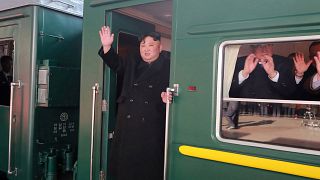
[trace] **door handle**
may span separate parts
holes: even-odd
[[[90,180],[92,180],[93,176],[93,157],[94,141],[94,132],[95,116],[95,108],[96,100],[96,96],[99,92],[99,84],[97,83],[96,82],[94,86],[92,86],[92,111],[91,128],[91,137],[90,154]]]
[[[16,87],[21,88],[22,86],[22,84],[20,80],[16,81],[18,82],[12,82],[10,88],[10,103],[9,120],[9,133],[8,150],[8,175],[13,175],[17,176],[17,168],[15,167],[13,171],[11,168],[11,151],[12,151],[11,147],[12,143],[12,124],[14,119],[15,121],[15,118],[13,118],[13,106],[14,92],[14,88]]]
[[[168,143],[169,127],[169,123],[170,107],[170,103],[169,98],[167,95],[166,104],[166,113],[165,130],[165,137],[164,154],[164,180],[168,179],[167,178],[167,163],[168,147]],[[174,96],[178,96],[179,94],[179,84],[175,84],[173,86],[175,87],[171,88],[169,86],[166,90],[166,92],[168,95],[171,91],[173,97]]]

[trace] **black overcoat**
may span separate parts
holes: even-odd
[[[164,138],[165,126],[165,105],[162,101],[160,94],[165,91],[169,84],[170,64],[170,59],[161,53],[158,59],[141,71],[139,67],[145,63],[140,56],[135,56],[125,59],[121,59],[111,47],[108,53],[104,54],[101,48],[99,54],[105,63],[114,71],[122,74],[123,80],[121,93],[118,99],[118,108],[117,119],[113,141],[111,145],[111,160],[110,167],[112,175],[116,177],[115,179],[120,180],[128,179],[133,180],[152,180],[163,179]]]

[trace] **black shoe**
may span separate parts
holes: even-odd
[[[228,130],[237,129],[239,128],[234,126],[230,126],[226,128]]]

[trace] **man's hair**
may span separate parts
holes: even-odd
[[[13,60],[12,59],[11,56],[3,55],[5,56],[2,56],[0,60],[1,64],[2,65],[6,63],[11,63],[9,62]]]
[[[311,47],[317,45],[319,45],[320,43],[320,41],[315,41],[311,43],[309,47],[309,51]]]
[[[274,45],[270,43],[258,43],[256,44],[250,44],[250,47],[253,49],[255,49],[262,46]]]
[[[160,41],[161,37],[160,33],[156,32],[151,32],[143,34],[139,37],[139,42],[141,42],[147,37],[152,37],[154,41]]]
[[[309,47],[309,58],[312,59],[314,59],[312,58],[316,55],[314,54],[310,54],[311,50],[312,47],[315,46],[320,45],[320,41],[315,41],[311,43]]]

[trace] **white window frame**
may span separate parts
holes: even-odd
[[[222,131],[221,127],[223,118],[222,111],[223,108],[222,105],[223,100],[232,101],[258,102],[283,103],[309,104],[316,105],[320,105],[320,102],[312,101],[285,100],[265,99],[238,98],[223,98],[223,79],[224,69],[223,62],[224,64],[225,47],[228,45],[237,45],[259,43],[273,43],[290,42],[305,41],[320,40],[320,35],[311,35],[309,36],[300,36],[284,37],[268,38],[254,39],[234,40],[230,40],[222,42],[219,46],[218,55],[218,75],[217,82],[211,83],[215,86],[217,86],[216,99],[212,98],[212,103],[216,105],[215,115],[211,116],[216,119],[215,123],[212,123],[212,130],[216,129],[215,130],[215,135],[218,140],[222,142],[247,146],[257,147],[276,150],[306,154],[316,155],[320,155],[320,151],[300,148],[290,147],[280,145],[276,145],[266,144],[262,142],[250,142],[245,140],[241,140],[229,139],[222,137]],[[214,134],[214,132],[211,133]]]

